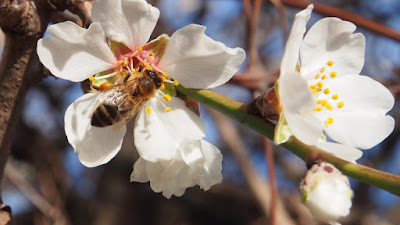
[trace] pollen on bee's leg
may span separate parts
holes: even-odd
[[[151,114],[152,110],[150,107],[146,107],[145,110],[147,114]]]
[[[109,82],[105,82],[101,84],[99,88],[100,88],[101,91],[105,90],[113,86],[113,84]]]

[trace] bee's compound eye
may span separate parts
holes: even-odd
[[[157,75],[154,71],[148,70],[146,70],[146,75],[150,77],[151,79],[155,79],[157,76]]]

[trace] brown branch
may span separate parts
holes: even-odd
[[[285,47],[285,44],[288,37],[288,33],[287,22],[286,13],[282,3],[281,0],[269,0],[275,7],[278,11],[280,16],[280,24],[282,31],[283,43],[283,47]]]
[[[270,225],[276,225],[277,206],[278,198],[278,193],[276,184],[275,171],[275,167],[273,151],[271,144],[268,138],[264,137],[263,138],[264,148],[265,152],[265,156],[268,168],[268,171],[270,183],[271,207],[270,205]]]
[[[4,49],[0,64],[0,181],[10,152],[11,140],[22,108],[25,96],[28,89],[31,85],[37,83],[43,79],[43,68],[38,59],[36,52],[36,44],[38,39],[42,37],[50,19],[52,13],[69,9],[75,12],[82,11],[81,15],[88,21],[87,17],[91,15],[86,12],[90,11],[89,7],[92,1],[88,0],[71,0],[67,1],[59,0],[2,0],[0,3],[0,26],[5,34],[5,42]],[[0,218],[2,218],[4,213],[9,214],[8,210],[0,210]],[[0,197],[0,204],[2,202]]]
[[[370,30],[374,32],[385,36],[397,41],[400,41],[400,33],[394,30],[389,27],[370,19],[363,17],[341,9],[324,4],[305,0],[281,0],[282,3],[286,5],[302,9],[307,7],[310,4],[314,4],[314,11],[315,11],[324,15],[338,17],[345,20],[352,22],[358,26],[363,27]]]

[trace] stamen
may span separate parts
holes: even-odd
[[[332,94],[332,99],[337,100],[339,98],[338,94],[334,94],[333,96]]]
[[[167,95],[164,95],[163,99],[167,102],[171,100],[172,99],[170,95],[169,94],[165,94]]]
[[[316,106],[318,107],[315,107],[314,111],[319,111],[317,112],[322,111],[322,107],[320,106]]]
[[[171,107],[166,107],[165,110],[167,112],[171,111]]]
[[[114,63],[117,65],[115,66],[118,66],[122,64],[120,63],[122,62],[118,61]]]
[[[129,63],[129,62],[126,58],[123,63],[123,67],[126,67]]]
[[[163,77],[167,78],[168,76],[168,75],[165,71],[162,75],[162,77]]]
[[[320,72],[322,73],[325,72],[325,67],[321,68]]]
[[[135,48],[139,51],[142,51],[143,49],[143,47],[142,46]]]
[[[321,88],[323,87],[323,83],[322,82],[318,82],[317,85],[320,89]]]
[[[322,80],[326,79],[327,75],[325,73],[321,78]]]
[[[329,103],[328,103],[324,105],[325,108],[331,111],[333,108],[333,106]]]
[[[322,91],[326,94],[329,94],[330,92],[329,88],[327,88]]]
[[[317,103],[318,104],[322,104],[322,100],[317,100],[316,104]]]
[[[149,56],[154,56],[155,54],[153,52],[149,52]]]
[[[328,67],[329,66],[331,66],[335,63],[334,62],[330,60],[330,61],[327,62]]]
[[[166,81],[166,78],[165,77],[161,77],[161,81],[164,82]]]
[[[153,69],[150,65],[146,64],[145,66],[146,70],[153,70]]]
[[[180,83],[176,80],[174,80],[173,83],[174,86],[178,86],[179,84]]]
[[[314,84],[309,87],[312,89],[316,89],[318,87]]]
[[[113,86],[113,84],[109,82],[105,82],[101,84],[99,88],[100,88],[101,91],[105,90]]]
[[[317,74],[315,77],[315,79],[318,79],[320,76],[320,74]]]
[[[326,100],[322,100],[321,105],[324,106],[327,104],[329,104],[329,102],[325,99]]]
[[[93,82],[95,80],[94,76],[91,76],[88,78],[90,82]]]
[[[342,108],[344,106],[344,102],[339,102],[338,104],[337,102],[337,107],[340,108]]]
[[[318,92],[318,91],[315,87],[314,89],[311,89],[315,96]]]
[[[161,90],[165,89],[165,85],[163,84],[161,84],[160,89],[163,89]]]
[[[331,78],[335,78],[337,76],[337,72],[333,71],[335,72],[331,72],[330,75]]]
[[[329,125],[333,124],[334,120],[332,117],[328,117],[325,122],[325,127],[328,128],[329,126]]]
[[[150,107],[146,107],[145,110],[147,114],[151,114],[152,111]]]

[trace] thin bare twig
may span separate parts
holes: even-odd
[[[274,161],[273,150],[270,142],[268,138],[264,137],[263,136],[263,141],[264,145],[265,155],[268,168],[269,179],[270,183],[271,200],[270,215],[270,225],[274,225],[277,224],[276,222],[276,218],[277,210],[276,212],[277,207],[278,197],[278,193],[276,184],[275,171],[275,165]]]
[[[235,127],[229,119],[215,111],[210,109],[210,112],[214,119],[217,124],[218,128],[223,139],[229,147],[235,157],[238,161],[239,165],[243,172],[245,176],[250,189],[253,193],[255,197],[260,205],[265,215],[268,216],[270,213],[271,198],[270,193],[270,188],[268,184],[255,169],[251,162],[250,158],[247,153],[246,147],[243,143]],[[290,225],[295,224],[286,211],[281,202],[277,202],[277,211],[276,218],[277,224],[281,224]]]
[[[284,7],[281,1],[282,0],[269,0],[275,7],[278,11],[280,16],[280,23],[282,31],[283,43],[283,48],[285,45],[286,41],[288,37],[287,21],[286,14]]]
[[[310,4],[314,4],[314,11],[315,11],[324,15],[338,17],[345,20],[352,22],[358,26],[363,27],[370,30],[374,32],[385,36],[397,41],[400,41],[400,33],[394,30],[389,27],[375,21],[355,14],[341,9],[324,4],[305,0],[280,0],[285,5],[286,5],[298,8],[306,8]]]

